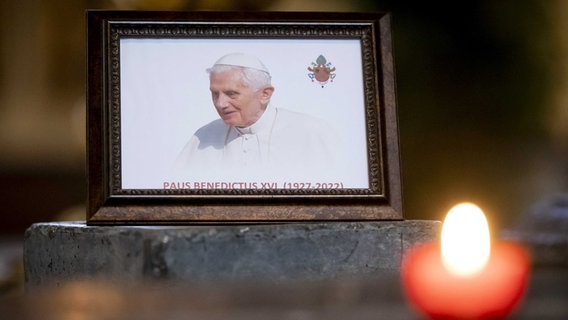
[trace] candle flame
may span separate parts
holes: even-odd
[[[480,208],[473,204],[469,203],[462,203],[453,207],[448,213],[444,221],[442,229],[441,247],[442,261],[445,267],[453,274],[466,277],[472,275],[481,271],[488,262],[490,254],[490,239],[488,225],[485,215]]]

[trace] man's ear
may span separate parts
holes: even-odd
[[[268,103],[275,89],[271,86],[267,86],[263,88],[262,88],[260,92],[261,97],[261,102],[264,103]]]

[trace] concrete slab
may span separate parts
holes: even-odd
[[[59,222],[34,224],[25,233],[24,260],[26,287],[86,278],[98,278],[125,283],[135,283],[143,281],[170,281],[178,283],[204,283],[234,281],[315,281],[349,277],[371,276],[398,272],[404,252],[417,243],[432,241],[438,238],[441,227],[440,221],[411,220],[405,221],[349,222],[255,225],[169,226],[88,226],[83,222]]]

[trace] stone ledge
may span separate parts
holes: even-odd
[[[34,286],[84,278],[102,278],[107,280],[133,283],[149,280],[164,280],[179,283],[199,283],[256,280],[260,281],[323,280],[343,277],[398,273],[404,252],[417,243],[432,241],[438,237],[441,227],[440,221],[410,220],[406,221],[350,222],[255,225],[175,226],[86,226],[84,222],[59,222],[34,224],[26,231],[24,246],[24,261],[26,286]]]

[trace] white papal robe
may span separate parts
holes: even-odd
[[[338,153],[342,151],[338,137],[334,130],[323,121],[312,116],[275,107],[269,105],[259,120],[248,128],[239,128],[227,125],[220,119],[215,120],[197,130],[185,146],[178,157],[175,166],[178,177],[188,180],[211,181],[260,181],[284,183],[297,182],[339,182],[333,172],[337,163]]]

